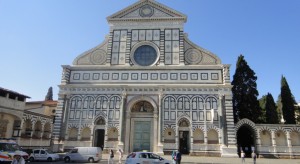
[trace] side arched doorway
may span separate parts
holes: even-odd
[[[247,119],[242,119],[244,120],[239,121],[236,127],[237,148],[238,155],[240,156],[241,151],[244,151],[246,156],[247,157],[251,157],[252,150],[256,152],[256,137],[255,124],[251,121]]]
[[[94,143],[93,145],[97,147],[101,147],[103,151],[105,139],[105,124],[106,122],[104,118],[102,117],[98,117],[100,118],[96,119],[95,123],[94,132]]]
[[[178,122],[179,139],[179,151],[183,154],[189,154],[190,150],[190,124],[189,120],[185,118],[181,118]]]

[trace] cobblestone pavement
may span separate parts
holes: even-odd
[[[184,164],[242,164],[241,159],[242,158],[238,158],[212,157],[206,157],[192,156],[188,156],[184,155],[183,154],[181,163]],[[256,162],[256,164],[300,164],[300,159],[278,159],[262,158],[258,158]],[[107,163],[108,156],[107,154],[103,154],[101,163]],[[245,163],[243,164],[253,164],[253,162],[252,158],[246,158]],[[163,155],[162,157],[166,159],[171,160],[171,156],[169,155]],[[118,155],[115,156],[115,162],[113,163],[117,164]],[[123,158],[123,162],[125,162],[125,158]],[[123,156],[126,157],[126,155]]]

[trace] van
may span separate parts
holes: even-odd
[[[28,154],[26,152],[22,151],[22,149],[17,143],[15,139],[11,138],[0,138],[0,163],[3,162],[10,162],[12,161],[15,154],[17,153],[21,155],[27,162],[28,159]]]
[[[33,151],[30,155],[29,160],[30,162],[37,161],[50,161],[48,162],[54,161],[58,161],[59,159],[59,155],[54,153],[50,150],[44,149],[33,149]]]
[[[85,162],[88,161],[90,163],[97,162],[101,160],[102,158],[102,149],[99,147],[75,147],[69,151],[65,156],[64,159],[65,163],[77,161]]]

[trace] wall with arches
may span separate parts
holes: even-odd
[[[251,121],[247,119],[242,119],[244,120],[239,121],[236,126],[236,131],[242,126],[246,124],[247,125],[251,127],[255,132],[255,145],[256,149],[255,151],[262,157],[266,157],[289,158],[300,158],[300,127],[296,125],[274,124],[255,124]]]

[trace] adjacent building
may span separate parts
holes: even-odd
[[[31,149],[37,147],[51,147],[51,137],[53,125],[53,121],[55,113],[57,102],[55,101],[43,101],[34,104],[39,104],[32,107],[33,102],[26,102],[26,99],[30,98],[30,97],[20,93],[10,90],[4,88],[0,88],[0,138],[12,138],[16,139],[17,143],[25,149]]]

